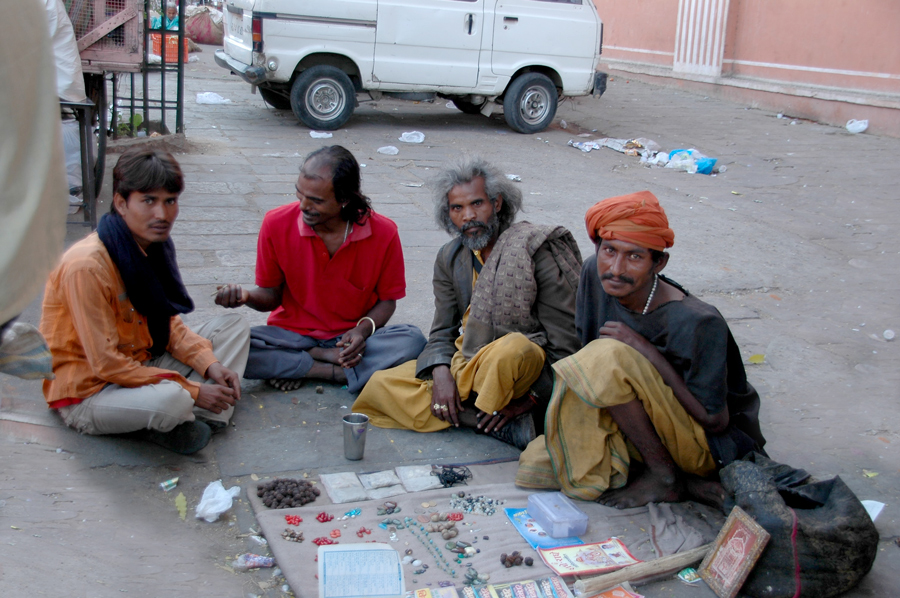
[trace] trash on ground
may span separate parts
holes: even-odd
[[[451,109],[458,109],[453,101],[448,101],[445,105],[446,108]]]
[[[377,149],[377,153],[388,155],[396,155],[399,153],[399,149],[397,147],[389,145],[390,146],[384,146]]]
[[[180,478],[176,477],[162,482],[160,484],[161,489],[167,492],[172,491],[177,485]]]
[[[863,505],[871,519],[874,522],[884,508],[885,504],[877,501],[871,500],[862,500],[861,503]]]
[[[332,138],[333,134],[329,132],[319,131],[310,131],[309,135],[311,138],[320,139],[325,139]]]
[[[218,105],[231,103],[230,99],[225,98],[217,93],[213,92],[203,92],[196,95],[196,102],[199,104],[207,104]]]
[[[248,538],[255,543],[262,546],[268,545],[268,543],[266,539],[265,538],[258,535],[252,535]]]
[[[565,120],[560,120],[560,127],[563,129],[567,129],[568,124],[567,123]]]
[[[416,188],[424,186],[424,183],[403,183],[403,186]]]
[[[753,364],[760,364],[765,362],[765,355],[761,354],[754,354],[749,357],[748,361]]]
[[[884,339],[889,341],[894,339],[895,338],[895,334],[893,330],[889,329],[888,329],[883,332],[883,335]]]
[[[240,487],[234,486],[226,491],[220,479],[210,483],[204,491],[200,501],[196,508],[196,517],[201,518],[211,523],[217,520],[220,515],[231,508],[233,501],[240,493]]]
[[[695,149],[690,149],[677,149],[669,152],[669,161],[664,167],[682,170],[692,174],[697,173],[711,175],[718,159],[707,157]]]
[[[245,571],[256,568],[269,568],[274,566],[274,558],[249,553],[238,556],[236,560],[231,563],[232,568],[237,571]]]
[[[184,492],[179,492],[175,499],[175,505],[178,512],[181,520],[184,521],[186,517],[187,507],[186,498],[183,493]]]
[[[425,140],[425,135],[418,131],[411,131],[409,132],[404,132],[399,138],[400,141],[407,143],[421,143]]]
[[[677,576],[679,580],[685,583],[690,584],[694,584],[698,583],[701,579],[696,569],[692,567],[688,567],[678,572]]]
[[[873,471],[871,470],[863,469],[863,473],[864,477],[871,478],[875,477],[879,475],[879,472]]]
[[[846,124],[846,128],[849,132],[854,134],[863,133],[867,129],[868,125],[868,120],[862,120],[850,119]]]
[[[506,174],[506,178],[512,181],[517,182],[521,182],[522,180],[520,176],[519,175],[511,174]]]

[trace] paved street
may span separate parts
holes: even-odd
[[[344,145],[363,163],[363,187],[377,211],[396,220],[404,247],[408,288],[392,322],[411,322],[427,333],[432,316],[431,271],[436,250],[449,238],[434,224],[427,182],[437,168],[461,152],[478,153],[521,179],[527,221],[568,226],[586,257],[593,249],[582,226],[585,210],[599,199],[649,188],[659,198],[677,235],[666,274],[721,310],[735,334],[751,380],[763,398],[762,424],[770,456],[823,478],[838,475],[862,498],[887,503],[876,524],[882,537],[875,569],[849,597],[892,595],[900,557],[900,341],[885,341],[885,330],[900,332],[900,236],[899,140],[847,131],[630,79],[614,73],[605,96],[564,101],[552,129],[529,137],[512,132],[500,117],[469,116],[437,102],[363,101],[349,123],[329,140],[315,139],[290,113],[272,110],[242,82],[213,64],[213,47],[204,46],[200,62],[187,65],[186,138],[169,143],[188,179],[174,236],[182,274],[198,309],[185,320],[194,325],[222,312],[211,300],[217,283],[254,283],[256,236],[265,211],[295,200],[293,187],[303,155],[329,142]],[[397,430],[370,430],[365,460],[352,464],[342,457],[339,416],[348,412],[354,397],[336,385],[310,385],[286,394],[248,380],[231,428],[189,459],[129,440],[78,436],[46,409],[39,385],[0,376],[0,595],[106,596],[282,596],[282,582],[267,571],[236,575],[222,568],[239,553],[257,550],[244,536],[255,520],[243,499],[221,522],[210,524],[193,519],[193,510],[207,483],[222,478],[226,487],[269,476],[374,471],[406,464],[478,462],[516,458],[517,451],[496,441],[455,429],[425,437]],[[641,166],[639,159],[604,149],[585,153],[566,145],[584,132],[596,137],[653,139],[665,149],[696,148],[727,168],[714,177]],[[172,494],[162,493],[157,483],[177,475],[188,503],[187,519],[180,520]],[[639,589],[648,597],[702,595],[676,582],[658,582]],[[198,92],[215,92],[232,101],[224,105],[197,105]],[[426,134],[423,144],[403,144],[397,137],[413,129]],[[89,232],[72,220],[69,243]],[[40,303],[35,301],[22,318],[37,323]],[[265,315],[242,309],[251,324],[264,324]],[[385,144],[400,148],[396,157],[375,152]],[[108,174],[118,156],[109,156]]]

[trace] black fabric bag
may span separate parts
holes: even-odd
[[[873,522],[856,496],[838,477],[825,481],[809,481],[809,473],[770,460],[758,454],[750,454],[745,460],[733,462],[720,472],[721,481],[732,502],[726,509],[736,504],[771,534],[770,541],[741,589],[741,593],[754,598],[790,598],[795,597],[826,598],[838,595],[854,587],[871,568],[876,557],[879,535]]]

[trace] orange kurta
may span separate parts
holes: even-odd
[[[55,408],[75,404],[95,394],[110,383],[126,387],[137,387],[157,383],[165,379],[179,382],[196,401],[200,385],[173,371],[142,365],[149,360],[152,340],[146,318],[135,310],[126,293],[124,283],[106,248],[95,232],[69,248],[48,280],[43,301],[40,329],[52,352],[55,380],[45,380],[43,390],[49,406]],[[215,360],[210,341],[192,332],[178,316],[173,316],[167,350],[173,357],[203,374]]]

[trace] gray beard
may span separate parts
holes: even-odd
[[[457,229],[463,246],[473,251],[479,251],[483,249],[499,234],[500,224],[498,216],[495,211],[487,223],[475,222],[468,223],[462,227]],[[473,228],[480,229],[481,233],[471,236],[464,233]]]

